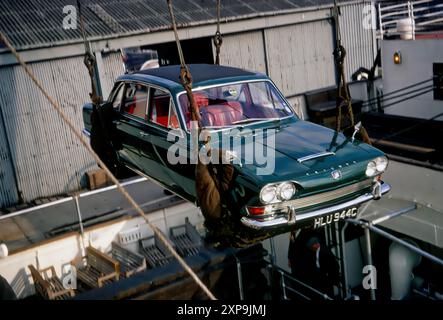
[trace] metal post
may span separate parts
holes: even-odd
[[[78,196],[77,194],[73,196],[73,197],[75,204],[79,222],[80,230],[80,234],[82,246],[81,248],[82,252],[82,256],[85,256],[86,254],[86,248],[84,238],[84,229],[82,219],[81,212],[79,204]]]
[[[414,9],[413,2],[409,2],[410,18],[412,22],[412,32],[413,40],[415,40],[415,22]]]
[[[382,21],[382,17],[381,6],[379,2],[378,4],[378,8],[379,20],[379,24],[381,40],[383,40],[384,36],[383,26]]]
[[[346,297],[347,292],[346,291],[346,287],[343,280],[344,278],[344,266],[343,266],[345,262],[343,258],[343,252],[345,243],[342,243],[339,231],[339,225],[337,221],[335,224],[334,222],[334,228],[336,245],[336,249],[337,257],[339,261],[339,266],[340,278],[341,278],[338,289],[342,292],[341,293],[342,298]]]
[[[240,300],[244,300],[244,291],[243,287],[242,278],[241,264],[239,259],[235,256],[237,268],[238,281],[239,289]]]
[[[83,226],[81,213],[79,204],[78,197],[76,194],[73,198],[74,198],[75,206],[76,206],[76,210],[78,217],[80,229],[80,231],[82,235],[84,234],[84,230]]]
[[[345,288],[346,292],[345,298],[347,298],[349,294],[348,281],[347,267],[346,263],[347,259],[346,244],[345,232],[349,224],[347,223],[345,223],[345,224],[341,231],[340,232],[341,242],[343,245],[343,284]]]
[[[272,236],[270,239],[271,254],[270,256],[271,260],[271,264],[274,265],[275,265],[275,248],[274,239]]]
[[[283,293],[283,296],[284,300],[288,300],[288,298],[286,292],[286,286],[284,278],[285,277],[284,273],[280,270],[279,271],[281,279],[280,280]]]
[[[371,266],[373,265],[372,256],[371,243],[370,234],[370,230],[367,228],[364,229],[365,234],[366,244],[367,262],[367,264]],[[375,292],[375,288],[371,288],[371,300],[376,300]]]

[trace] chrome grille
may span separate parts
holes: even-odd
[[[289,207],[287,206],[294,206],[295,209],[299,209],[316,205],[337,199],[354,193],[367,188],[372,185],[372,181],[373,180],[369,179],[334,190],[314,195],[288,201],[272,205],[272,210],[276,210]]]

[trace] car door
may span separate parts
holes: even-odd
[[[145,84],[134,82],[127,82],[124,86],[123,97],[118,118],[115,122],[116,130],[119,142],[118,155],[121,162],[133,169],[140,171],[151,177],[153,170],[150,169],[154,166],[154,159],[151,155],[152,151],[150,152],[146,149],[150,147],[150,139],[149,130],[147,130],[147,107],[149,99],[149,87]],[[141,150],[145,150],[142,154]]]
[[[148,111],[148,123],[151,128],[151,142],[153,151],[159,165],[159,169],[156,174],[161,176],[161,182],[168,186],[170,190],[175,192],[187,199],[190,199],[192,192],[189,191],[194,190],[193,181],[188,181],[185,177],[185,172],[194,169],[189,165],[177,163],[172,163],[168,158],[168,152],[175,152],[171,148],[178,140],[178,136],[184,137],[185,132],[180,130],[181,128],[176,107],[170,94],[166,89],[152,85],[150,93],[150,101]],[[181,140],[181,146],[186,153],[187,151],[186,140]],[[168,134],[174,138],[168,141]]]

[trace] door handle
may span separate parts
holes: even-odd
[[[121,122],[117,120],[112,122],[114,123],[112,124],[116,125],[120,125],[121,123]]]
[[[140,130],[139,135],[143,137],[149,136],[149,134],[142,131],[141,132]]]

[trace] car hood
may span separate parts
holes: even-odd
[[[255,175],[255,178],[266,182],[288,180],[305,181],[308,176],[311,181],[313,176],[317,174],[319,179],[324,176],[331,181],[331,171],[339,169],[344,173],[341,182],[354,179],[365,170],[367,161],[383,154],[381,151],[359,141],[352,142],[342,134],[338,134],[333,130],[305,121],[297,120],[277,127],[260,130],[254,130],[253,134],[254,140],[246,135],[243,143],[245,147],[238,156],[241,160],[242,164],[239,169],[248,174]],[[324,152],[332,152],[335,154],[311,160],[300,162],[300,158]],[[247,152],[248,149],[254,151],[256,157],[258,149],[268,150],[259,162],[255,156],[253,163],[249,163],[251,158],[251,152]],[[250,149],[254,143],[257,149]],[[245,135],[241,131],[240,136]]]

